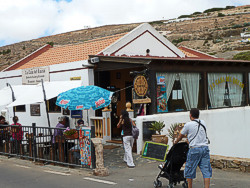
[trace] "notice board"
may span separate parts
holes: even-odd
[[[142,153],[142,157],[145,158],[161,161],[165,161],[166,159],[168,149],[169,145],[164,144],[160,143],[146,141],[144,145],[144,147]]]

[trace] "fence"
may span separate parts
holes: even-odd
[[[76,135],[67,137],[68,136],[63,135],[63,131],[67,128],[54,128],[38,127],[34,124],[32,124],[32,127],[28,126],[20,126],[1,125],[0,130],[0,154],[4,155],[13,156],[19,157],[23,159],[28,159],[41,162],[45,164],[49,164],[48,163],[82,167],[95,168],[95,159],[94,148],[91,143],[91,138],[88,136],[83,135],[84,131],[80,130],[76,130]],[[91,127],[91,137],[96,137],[95,136],[95,131],[94,127]],[[80,151],[82,147],[86,147],[84,153]],[[88,143],[89,148],[87,148],[86,142]],[[79,143],[79,138],[82,140]],[[86,160],[82,157],[85,156]]]

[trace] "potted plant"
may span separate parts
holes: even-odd
[[[184,123],[173,123],[175,124],[171,124],[170,128],[168,130],[169,135],[168,133],[169,138],[171,138],[173,144],[176,138],[177,139],[179,135],[179,134],[184,126]],[[184,142],[186,138],[187,138],[185,135],[183,140]]]
[[[165,135],[161,135],[161,133],[163,129],[165,126],[164,122],[162,121],[163,122],[159,121],[154,121],[156,122],[151,123],[150,128],[148,129],[156,131],[159,134],[153,135],[152,136],[152,141],[156,142],[161,143],[167,144],[168,142],[168,137]]]
[[[68,126],[66,130],[64,130],[63,134],[66,139],[77,139],[78,137],[78,133],[76,129],[70,129]]]
[[[174,142],[174,138],[176,127],[177,127],[179,123],[173,123],[175,124],[171,124],[170,128],[168,130],[168,134],[169,132],[168,137],[172,140],[172,144]]]

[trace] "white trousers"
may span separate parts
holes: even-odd
[[[126,164],[129,166],[135,166],[133,160],[132,153],[132,149],[134,141],[134,140],[133,136],[125,136],[123,137],[123,141],[125,152],[124,157],[124,161],[128,163]]]

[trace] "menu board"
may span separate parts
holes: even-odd
[[[169,146],[165,144],[153,142],[150,142],[146,141],[142,152],[142,156],[143,158],[147,158],[160,161],[165,161],[166,159],[168,148]]]

